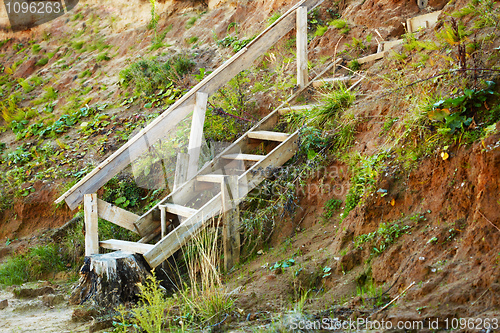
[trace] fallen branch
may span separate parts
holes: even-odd
[[[500,228],[499,228],[494,224],[487,218],[486,219],[485,215],[479,210],[476,211],[488,222],[500,232]]]
[[[415,282],[412,282],[405,290],[391,301],[388,303],[383,307],[376,312],[377,313],[381,312],[382,311],[397,300],[408,290],[414,285],[415,285]]]

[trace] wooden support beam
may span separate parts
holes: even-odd
[[[260,161],[266,157],[263,155],[249,154],[245,154],[239,153],[241,154],[229,154],[222,156],[222,158],[227,159],[234,160],[253,161]]]
[[[109,239],[111,240],[107,240],[99,242],[99,245],[104,248],[114,250],[118,250],[126,252],[137,253],[143,254],[152,249],[155,245],[133,242],[113,239]]]
[[[97,211],[99,217],[115,224],[138,234],[138,232],[134,224],[134,222],[138,220],[139,216],[133,213],[123,209],[115,205],[109,203],[100,199],[97,199]]]
[[[225,270],[229,271],[233,266],[239,262],[240,253],[239,214],[239,208],[234,199],[232,192],[238,193],[238,176],[226,176],[221,184],[221,196],[223,216],[222,215],[223,225],[223,232],[224,264]]]
[[[282,115],[292,112],[306,110],[311,110],[315,108],[320,106],[320,104],[307,104],[305,105],[288,106],[286,107],[280,108],[278,111],[279,114]]]
[[[301,88],[305,87],[308,82],[308,67],[307,44],[308,39],[307,36],[307,8],[303,6],[297,8],[296,15],[296,30],[297,38],[296,36],[297,46],[297,85]]]
[[[167,212],[183,217],[189,217],[194,214],[198,210],[180,205],[168,203],[164,205],[160,205],[160,208],[164,207],[165,208]]]
[[[85,256],[90,256],[94,254],[99,254],[98,225],[98,212],[97,193],[92,194],[85,194],[84,199],[84,212],[85,234]]]
[[[208,98],[208,93],[198,92],[196,94],[196,101],[193,114],[189,141],[188,148],[189,160],[187,174],[187,179],[190,179],[195,176],[198,170],[199,159],[201,150],[202,139],[203,135],[203,128],[204,124]]]
[[[219,193],[206,203],[197,213],[190,217],[156,244],[151,250],[144,254],[144,258],[152,268],[156,267],[173,254],[204,228],[207,224],[209,219],[219,214],[221,209],[221,195]]]
[[[219,183],[220,183],[223,181],[224,175],[220,174],[207,174],[205,175],[201,175],[196,177],[196,180],[199,182]]]
[[[285,133],[276,132],[270,131],[254,131],[248,133],[248,137],[252,139],[266,140],[269,141],[276,141],[281,142],[286,140],[289,136],[289,134]]]
[[[178,100],[158,117],[104,161],[69,190],[57,199],[56,204],[65,200],[70,209],[74,209],[82,202],[84,194],[95,192],[113,177],[131,163],[133,159],[141,155],[137,153],[146,151],[160,139],[164,137],[167,132],[172,129],[193,110],[196,93],[203,92],[209,95],[214,93],[236,75],[251,66],[254,60],[264,53],[295,26],[296,17],[292,14],[300,5],[312,10],[324,0],[302,0],[283,15],[245,47],[204,79]]]
[[[174,179],[173,191],[174,191],[183,184],[187,181],[188,168],[189,160],[189,155],[185,153],[179,153],[177,157]]]

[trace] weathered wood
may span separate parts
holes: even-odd
[[[436,11],[427,14],[421,15],[411,18],[407,19],[406,28],[408,32],[414,32],[418,30],[420,28],[428,28],[434,25],[437,21],[442,11]]]
[[[149,244],[119,240],[113,239],[109,239],[111,240],[100,241],[99,244],[100,247],[113,250],[118,250],[126,252],[134,253],[138,253],[142,254],[145,253],[154,247],[153,245]]]
[[[189,217],[194,214],[198,210],[180,205],[168,203],[164,205],[160,205],[160,209],[162,206],[165,207],[166,211],[179,216],[185,217]]]
[[[311,110],[320,106],[320,104],[307,104],[305,105],[300,105],[284,107],[279,109],[278,111],[280,115],[283,115],[292,112],[300,111],[305,110]]]
[[[224,175],[220,174],[207,174],[205,175],[201,175],[196,177],[196,180],[199,182],[219,183],[220,183],[223,181]]]
[[[263,32],[250,43],[189,91],[146,127],[142,130],[69,190],[57,199],[56,203],[65,200],[70,209],[75,209],[83,199],[84,194],[94,192],[122,170],[137,156],[136,152],[144,152],[161,138],[181,120],[189,114],[195,102],[195,94],[202,91],[210,96],[237,74],[251,66],[254,61],[294,27],[295,23],[295,16],[291,15],[298,6],[306,6],[310,11],[324,0],[302,0]]]
[[[297,85],[302,88],[308,83],[308,67],[307,44],[308,39],[307,32],[307,8],[303,6],[296,9],[296,32],[297,54]]]
[[[393,48],[398,45],[402,44],[404,41],[404,39],[398,39],[398,40],[383,42],[383,51],[387,51]]]
[[[336,83],[343,82],[349,82],[354,78],[351,76],[343,76],[341,77],[327,78],[313,82],[312,84],[314,88],[318,88],[326,84]]]
[[[299,131],[295,131],[290,137],[275,148],[262,160],[254,165],[238,178],[239,184],[245,181],[246,183],[246,187],[238,186],[239,193],[238,194],[234,199],[237,204],[242,201],[245,196],[263,180],[269,176],[269,171],[284,164],[288,160],[293,157],[298,150],[299,144]]]
[[[167,227],[166,209],[165,206],[161,205],[162,206],[159,206],[161,214],[161,238],[165,237],[167,233],[166,231]]]
[[[185,153],[179,153],[177,156],[175,173],[174,177],[174,181],[173,190],[174,191],[179,187],[186,182],[187,178],[188,167],[189,161],[189,155]]]
[[[388,53],[386,52],[379,52],[381,53],[377,53],[360,58],[356,60],[359,64],[362,64],[380,59],[384,57]]]
[[[222,158],[227,159],[233,160],[252,161],[260,161],[266,157],[263,155],[250,154],[246,154],[240,153],[242,154],[229,154],[222,156]]]
[[[221,194],[223,217],[222,216],[223,224],[223,232],[224,264],[225,270],[229,271],[233,266],[239,262],[240,252],[239,215],[239,207],[234,201],[231,189],[238,189],[238,176],[226,176],[221,184]]]
[[[190,136],[188,147],[189,161],[188,165],[187,178],[189,179],[195,176],[198,170],[199,159],[200,155],[203,135],[203,128],[204,124],[208,98],[208,94],[200,92],[196,93],[196,102],[193,114],[191,127]]]
[[[115,224],[136,233],[138,233],[134,223],[140,217],[133,213],[114,205],[100,199],[97,199],[97,211],[99,217]]]
[[[248,137],[252,139],[266,140],[269,141],[276,141],[281,142],[286,140],[289,136],[289,134],[285,133],[276,132],[268,131],[254,131],[248,133]]]
[[[182,247],[188,241],[205,227],[208,220],[220,213],[221,207],[221,195],[220,193],[216,195],[208,202],[195,214],[188,218],[154,246],[151,250],[144,254],[144,258],[152,268],[156,267]]]
[[[86,194],[84,197],[84,211],[85,233],[85,256],[88,256],[99,253],[98,226],[98,213],[97,194],[93,193],[91,194]]]
[[[80,279],[77,286],[73,289],[69,300],[70,304],[77,305],[85,303],[95,306],[101,309],[107,309],[114,310],[121,304],[129,302],[137,302],[139,291],[138,283],[144,283],[149,274],[149,270],[147,264],[139,254],[134,254],[117,251],[114,252],[103,254],[95,254],[91,256],[85,257],[83,265],[80,270]]]

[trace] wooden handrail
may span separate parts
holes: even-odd
[[[194,87],[119,149],[55,201],[57,203],[65,200],[70,209],[75,209],[82,201],[85,194],[95,192],[119,172],[132,162],[130,150],[144,151],[151,146],[181,120],[185,118],[193,109],[196,92],[203,92],[211,95],[240,72],[250,67],[254,60],[266,51],[295,26],[295,16],[291,15],[298,7],[305,6],[310,11],[325,0],[302,0],[290,9],[275,22],[267,28],[245,47],[228,60]]]

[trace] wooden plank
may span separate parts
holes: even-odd
[[[320,106],[320,104],[307,104],[305,105],[288,106],[286,107],[280,108],[278,111],[280,115],[283,115],[292,112],[300,111],[305,110],[311,110]]]
[[[155,245],[133,242],[113,239],[109,239],[111,240],[107,240],[99,242],[99,245],[104,248],[114,250],[118,250],[126,252],[137,253],[143,254],[152,249]]]
[[[407,30],[410,32],[414,32],[416,31],[420,28],[429,28],[434,25],[435,25],[442,11],[436,11],[427,14],[421,15],[411,18],[407,19]]]
[[[220,193],[216,195],[208,202],[194,215],[189,218],[156,244],[152,249],[144,254],[145,259],[152,268],[156,267],[178,250],[207,225],[207,221],[221,212],[221,195]]]
[[[98,217],[97,196],[96,192],[91,194],[86,194],[84,197],[84,212],[85,234],[85,256],[90,256],[94,254],[99,254],[98,225]]]
[[[131,152],[144,152],[161,138],[181,120],[189,114],[195,102],[195,94],[200,91],[211,95],[240,72],[250,67],[254,61],[294,27],[295,16],[289,15],[299,6],[306,6],[310,11],[324,0],[302,0],[252,41],[244,48],[237,53],[178,100],[164,112],[103,162],[54,202],[58,203],[64,200],[72,211],[83,201],[83,194],[92,193],[96,191],[131,162]]]
[[[404,41],[404,39],[398,39],[398,40],[383,42],[383,51],[388,51],[398,45],[402,44]]]
[[[185,217],[189,217],[196,213],[198,211],[195,209],[176,204],[175,204],[168,203],[164,205],[160,205],[160,208],[165,206],[166,211],[179,216]]]
[[[238,176],[226,176],[221,184],[221,196],[223,216],[222,218],[223,222],[223,231],[224,265],[226,271],[229,271],[233,266],[239,262],[240,252],[240,238],[239,227],[240,223],[239,216],[239,206],[235,203],[230,189],[238,189]]]
[[[252,161],[260,161],[266,157],[264,155],[246,154],[241,153],[239,154],[229,154],[222,156],[222,158],[227,159],[235,160]]]
[[[205,175],[201,175],[196,177],[196,180],[199,182],[219,183],[220,183],[223,181],[224,175],[220,174],[207,174]]]
[[[186,182],[187,178],[188,167],[189,161],[189,155],[185,153],[179,153],[177,156],[175,173],[174,177],[174,181],[173,190],[174,191],[179,187]]]
[[[139,216],[133,213],[114,205],[100,199],[97,199],[97,206],[98,216],[106,220],[133,232],[138,233],[138,232],[134,224],[134,222],[138,220]]]
[[[198,170],[199,159],[201,150],[202,139],[203,135],[203,128],[205,120],[205,116],[207,107],[208,95],[207,93],[197,92],[196,95],[196,102],[193,114],[188,147],[189,160],[188,167],[187,176],[187,180],[195,176]]]
[[[356,60],[359,64],[362,64],[380,59],[384,57],[387,53],[388,52],[379,52],[381,53],[377,53],[360,58]]]
[[[297,85],[302,88],[308,83],[308,67],[307,44],[308,39],[307,32],[307,7],[302,6],[297,8],[296,15],[296,26],[297,60]]]
[[[314,81],[312,84],[314,88],[318,88],[324,85],[333,83],[344,82],[349,82],[354,78],[351,76],[341,76],[343,77],[327,78],[320,80]]]
[[[252,139],[266,140],[269,141],[276,141],[281,142],[286,140],[289,136],[289,134],[285,133],[276,132],[268,131],[254,131],[248,133],[248,137]]]
[[[298,150],[299,144],[299,131],[296,131],[285,141],[280,144],[267,155],[266,158],[257,163],[250,168],[242,175],[238,178],[239,184],[246,182],[246,187],[238,186],[238,194],[235,202],[238,203],[254,188],[268,176],[269,171],[284,164],[288,160],[293,157]]]

